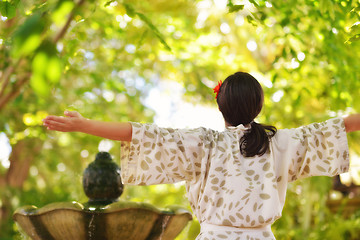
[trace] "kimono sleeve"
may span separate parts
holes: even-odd
[[[288,182],[294,181],[298,179],[313,176],[336,176],[349,170],[349,156],[348,145],[344,122],[342,118],[334,118],[322,123],[316,123],[298,128],[294,129],[289,129],[279,130],[274,137],[275,145],[275,150],[274,157],[282,169],[283,175],[287,175]]]
[[[201,128],[190,130],[184,130],[165,128],[161,128],[152,124],[146,124],[132,123],[132,142],[122,142],[121,151],[121,173],[123,184],[140,185],[145,185],[169,183],[173,183],[181,181],[190,181],[200,174],[201,168],[201,162],[205,155],[203,144],[203,135],[206,130]]]

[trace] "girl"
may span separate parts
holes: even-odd
[[[49,116],[44,119],[44,124],[50,130],[68,132],[77,131],[110,139],[122,141],[121,152],[122,179],[125,184],[145,185],[186,181],[187,195],[193,211],[201,225],[201,231],[196,240],[225,239],[275,239],[271,229],[271,224],[280,217],[284,205],[287,183],[301,178],[318,175],[334,176],[349,170],[349,158],[346,132],[360,130],[360,114],[352,115],[345,118],[335,118],[322,123],[317,123],[295,129],[278,130],[274,127],[256,123],[254,120],[261,111],[264,99],[262,89],[257,80],[247,73],[237,72],[227,78],[214,89],[219,109],[224,117],[226,129],[222,132],[203,128],[191,129],[180,129],[160,128],[153,124],[105,122],[86,119],[77,112],[64,112],[67,117]]]

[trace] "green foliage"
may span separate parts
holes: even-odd
[[[59,2],[55,8],[51,15],[51,18],[54,24],[58,25],[56,26],[63,26],[61,25],[65,24],[66,18],[74,8],[74,2],[72,1],[59,1]]]
[[[30,81],[30,85],[38,96],[45,97],[50,94],[50,86],[58,83],[61,77],[63,70],[63,66],[62,61],[59,57],[57,53],[55,44],[49,41],[44,41],[34,56],[32,62],[32,75]]]
[[[236,4],[234,5],[231,0],[229,0],[227,6],[229,9],[229,13],[236,12],[240,10],[243,10],[244,9],[244,5],[240,5]]]
[[[13,0],[9,1],[1,1],[0,4],[0,11],[1,15],[2,15],[10,19],[14,18],[16,15],[16,9],[20,1],[21,0]]]
[[[33,15],[26,20],[16,31],[13,36],[12,52],[14,57],[18,58],[25,55],[32,54],[40,45],[42,40],[41,38],[41,34],[44,30],[45,26],[45,22],[39,13]]]
[[[142,14],[144,13],[136,12],[135,10],[130,4],[124,3],[123,4],[126,10],[126,12],[128,16],[134,18],[132,17],[138,16],[143,22],[147,24],[147,25],[155,35],[165,47],[167,50],[171,51],[171,49],[169,45],[166,42],[164,38],[160,32],[157,28],[146,15]]]
[[[21,1],[1,0],[0,5],[0,56],[0,131],[6,133],[14,150],[25,140],[29,141],[17,151],[34,158],[17,158],[14,153],[10,168],[0,164],[0,205],[8,211],[7,219],[0,219],[0,239],[13,239],[17,234],[17,228],[11,220],[11,213],[19,206],[33,204],[40,207],[52,202],[69,201],[87,201],[81,186],[82,171],[94,158],[102,139],[77,133],[72,134],[48,132],[41,127],[41,119],[48,114],[61,114],[66,109],[79,110],[85,117],[113,121],[134,121],[153,122],[154,112],[143,105],[148,91],[162,81],[179,81],[186,91],[185,98],[192,102],[215,105],[212,89],[217,81],[238,70],[251,72],[263,84],[265,93],[265,107],[258,120],[284,128],[294,127],[316,121],[321,121],[333,116],[360,111],[360,101],[358,94],[360,74],[358,63],[360,7],[358,1],[301,0],[279,1],[252,0],[247,2],[231,1],[190,1],[137,0],[127,1],[105,0],[93,1],[41,0]],[[282,218],[272,227],[278,239],[303,239],[305,235],[310,239],[347,239],[358,231],[358,216],[346,219],[328,212],[325,204],[331,184],[329,178],[315,178],[292,184],[289,188],[286,206]],[[183,185],[163,185],[146,187],[126,187],[122,198],[134,201],[145,201],[160,207],[176,204],[189,208]],[[200,229],[196,219],[182,234],[178,239],[194,239]],[[353,152],[360,153],[359,134],[350,134],[348,139]],[[110,152],[117,160],[119,155],[119,143],[114,142]],[[19,185],[2,180],[25,178]],[[39,152],[31,143],[39,143]]]

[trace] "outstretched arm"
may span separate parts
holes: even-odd
[[[81,114],[75,111],[65,111],[64,114],[67,117],[50,115],[43,119],[44,126],[45,126],[50,130],[65,132],[80,132],[105,138],[113,140],[126,141],[131,141],[132,137],[132,127],[130,123],[116,122],[107,122],[87,119],[81,116]]]
[[[346,132],[360,131],[360,114],[353,114],[344,118],[344,122],[346,130]]]

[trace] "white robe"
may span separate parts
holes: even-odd
[[[171,183],[186,181],[187,196],[193,211],[201,225],[201,231],[196,240],[225,239],[275,239],[271,229],[271,224],[280,217],[284,205],[287,186],[288,182],[311,176],[334,176],[347,171],[349,167],[349,159],[347,138],[343,118],[335,118],[322,123],[316,123],[299,128],[278,130],[275,136],[270,141],[270,151],[262,156],[245,157],[240,154],[239,141],[247,129],[242,125],[235,127],[229,127],[222,132],[203,128],[191,129],[180,129],[160,128],[153,124],[146,124],[132,123],[132,142],[122,142],[121,153],[121,173],[124,184],[139,185],[145,185]]]

